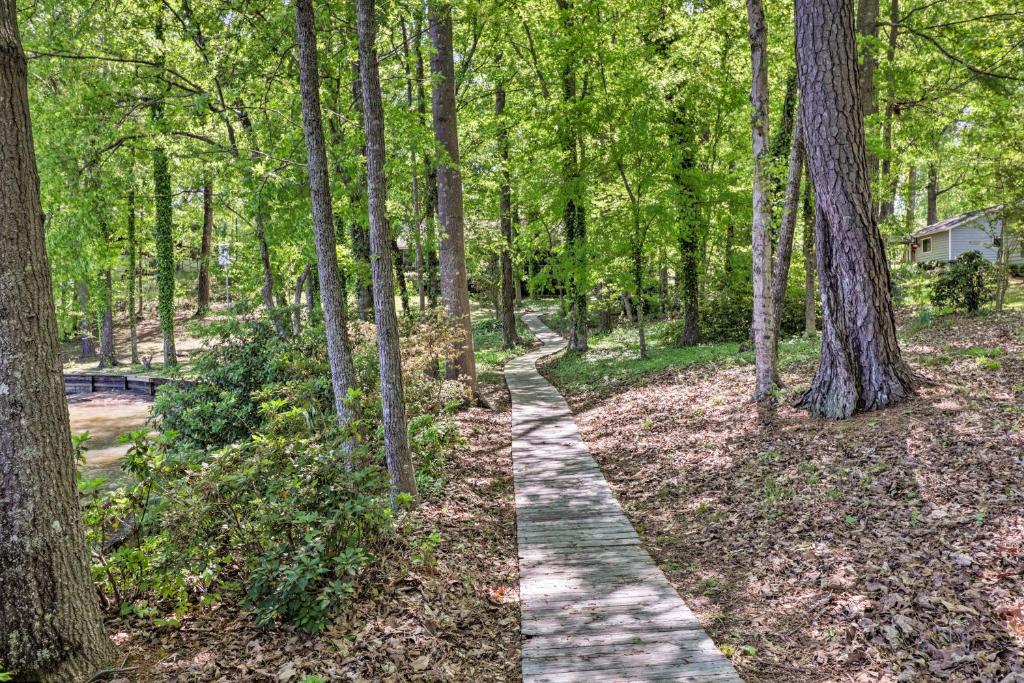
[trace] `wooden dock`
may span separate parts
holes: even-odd
[[[167,378],[141,375],[122,375],[95,373],[64,374],[65,391],[66,395],[101,392],[109,392],[126,393],[155,396],[158,386],[169,383],[182,383],[182,381]]]
[[[513,456],[519,556],[523,646],[522,673],[525,683],[623,681],[741,681],[733,668],[702,629],[698,621],[650,557],[581,438],[566,401],[536,370],[535,361],[564,347],[564,341],[541,322],[536,314],[527,314],[523,319],[544,344],[542,348],[511,361],[504,370],[512,399]]]

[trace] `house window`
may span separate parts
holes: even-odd
[[[927,253],[931,252],[932,242],[931,238],[925,238],[922,242],[922,253]]]
[[[1001,237],[994,237],[992,246],[996,248],[1000,248],[1002,246],[1002,242]]]

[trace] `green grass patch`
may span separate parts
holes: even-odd
[[[608,334],[592,334],[590,341],[591,350],[586,353],[565,353],[547,367],[547,372],[558,386],[573,393],[613,390],[618,387],[637,383],[649,376],[671,369],[682,369],[703,364],[753,364],[753,352],[739,352],[740,343],[734,342],[709,343],[690,347],[675,347],[663,329],[671,323],[657,321],[647,327],[649,359],[639,359],[639,332],[635,325],[621,325]],[[780,363],[784,365],[817,357],[820,343],[818,338],[801,338],[782,341],[780,345]]]

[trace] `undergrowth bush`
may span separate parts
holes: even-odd
[[[160,434],[135,433],[123,467],[130,476],[126,485],[108,493],[95,481],[80,484],[87,493],[86,521],[95,556],[94,577],[111,610],[168,624],[190,609],[226,600],[243,601],[261,623],[286,621],[308,630],[322,630],[385,557],[411,558],[419,550],[407,545],[389,503],[376,376],[377,358],[371,327],[353,325],[354,360],[364,393],[356,392],[348,399],[361,411],[361,419],[343,431],[336,422],[322,329],[280,340],[265,322],[233,323],[217,328],[209,348],[196,360],[196,384],[162,388],[155,410]],[[412,446],[418,481],[425,496],[435,495],[443,488],[445,454],[462,441],[449,412],[464,397],[462,385],[429,374],[439,344],[450,342],[452,326],[440,318],[405,321],[402,345]],[[354,437],[357,444],[349,467],[341,445]]]
[[[994,268],[979,252],[971,251],[961,255],[939,274],[933,285],[931,298],[934,305],[972,312],[978,311],[986,301],[991,299],[994,288]]]

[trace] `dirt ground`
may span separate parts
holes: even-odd
[[[903,346],[913,366],[937,382],[901,406],[839,422],[816,420],[784,404],[770,424],[762,424],[748,398],[753,382],[752,367],[738,362],[667,371],[614,395],[580,393],[569,397],[584,437],[655,559],[747,681],[993,681],[1009,683],[1024,679],[1024,314],[1015,314],[944,318],[919,331],[903,330]],[[809,385],[815,367],[809,362],[784,369],[787,402]]]

